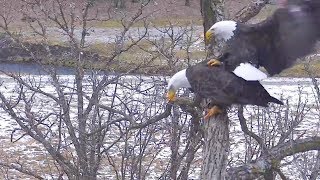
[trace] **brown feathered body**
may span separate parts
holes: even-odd
[[[268,106],[268,103],[271,102],[279,104],[283,104],[282,102],[275,98],[270,95],[260,83],[259,81],[247,81],[237,76],[231,72],[225,71],[224,66],[216,67],[208,67],[205,61],[187,68],[186,73],[187,78],[194,92],[201,97],[210,99],[212,104],[217,105],[221,107],[226,107],[235,104],[249,105]]]
[[[320,10],[320,0],[313,0],[317,2],[319,9],[314,7],[315,5],[310,6],[310,7],[305,4],[297,4],[294,6],[291,5],[286,8],[277,9],[271,17],[259,23],[250,25],[248,24],[238,23],[233,37],[227,41],[221,55],[218,59],[226,64],[224,65],[228,71],[233,71],[240,63],[249,62],[257,66],[263,66],[271,76],[272,75],[279,73],[283,70],[293,65],[297,58],[300,58],[313,52],[315,44],[316,43],[320,33],[320,13],[316,10]]]

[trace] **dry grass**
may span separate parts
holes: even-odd
[[[305,64],[303,63],[299,64],[294,65],[292,68],[290,68],[285,70],[278,76],[287,77],[309,77],[309,76],[305,68]],[[310,63],[310,69],[309,69],[313,76],[318,77],[320,77],[320,60],[316,60]]]
[[[38,174],[48,174],[54,171],[51,166],[53,165],[52,160],[43,149],[41,149],[39,145],[35,140],[31,139],[26,140],[15,143],[10,142],[7,136],[1,140],[0,158],[2,162],[10,164],[11,163],[15,163],[13,164],[19,163],[25,168],[29,169]],[[35,179],[29,176],[19,173],[15,170],[8,170],[4,167],[2,167],[0,173],[0,177],[4,178],[6,176],[16,179]]]
[[[150,20],[146,23],[153,25],[151,26],[160,27],[164,27],[169,25],[180,26],[198,25],[198,26],[202,25],[202,19],[200,18],[195,18],[197,17],[188,19],[182,18],[159,18]],[[88,23],[88,26],[94,28],[123,28],[123,26],[120,20],[107,20],[109,21],[100,22],[92,22]],[[146,25],[145,22],[141,21],[137,21],[139,22],[134,23],[132,27],[143,27]]]

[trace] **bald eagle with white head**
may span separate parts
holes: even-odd
[[[261,22],[256,24],[245,24],[230,20],[215,23],[206,33],[206,40],[213,40],[218,43],[225,43],[221,56],[216,59],[223,62],[227,71],[234,71],[240,64],[249,63],[256,67],[263,66],[270,75],[278,74],[283,70],[293,65],[297,58],[303,57],[313,52],[316,43],[320,36],[320,20],[316,18],[320,18],[320,0],[291,0],[282,8],[277,9],[272,16]],[[217,62],[213,60],[208,63],[212,65]]]
[[[280,104],[284,104],[281,101],[271,96],[263,87],[258,80],[266,78],[266,74],[248,64],[240,66],[236,69],[237,73],[225,71],[224,66],[217,66],[211,67],[207,65],[207,60],[182,70],[173,75],[169,81],[168,86],[168,91],[167,96],[169,101],[175,101],[177,90],[181,88],[191,88],[199,97],[209,99],[214,106],[210,109],[204,119],[208,119],[212,116],[221,113],[221,108],[225,108],[233,104],[250,105],[255,105],[267,107],[269,102]]]

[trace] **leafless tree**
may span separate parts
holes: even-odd
[[[215,122],[209,123],[205,126],[204,147],[204,163],[202,167],[202,179],[256,179],[254,178],[274,179],[277,173],[282,179],[286,179],[286,175],[279,169],[284,166],[280,163],[286,158],[293,156],[298,153],[320,149],[319,138],[318,134],[311,136],[305,136],[296,132],[296,130],[306,118],[306,113],[310,113],[310,109],[299,99],[296,109],[291,112],[292,104],[287,104],[288,109],[274,110],[264,110],[254,113],[251,118],[257,123],[250,122],[251,128],[256,129],[256,133],[248,128],[247,121],[243,114],[242,106],[237,112],[242,131],[247,136],[246,140],[245,157],[241,159],[240,167],[234,166],[239,163],[229,163],[228,171],[226,171],[227,157],[228,152],[232,154],[229,147],[229,135],[230,131],[228,125],[229,119],[226,113],[210,120]],[[201,1],[202,13],[204,20],[204,32],[217,21],[223,18],[223,1],[205,0]],[[246,7],[238,13],[234,19],[238,21],[245,22],[257,14],[260,10],[268,1],[261,1],[261,3],[254,3]],[[208,42],[207,46],[208,52],[208,56],[214,56],[215,54],[212,42]],[[316,178],[318,174],[318,162],[312,162],[315,164],[313,169],[312,178]],[[318,84],[313,77],[313,84],[316,90],[318,89]],[[236,146],[240,146],[237,142]],[[235,157],[231,156],[232,160]]]
[[[17,159],[13,158],[1,159],[1,165],[4,169],[8,178],[16,176],[15,171],[39,179],[53,178],[84,179],[109,178],[124,179],[147,179],[154,176],[168,177],[186,179],[194,167],[193,162],[196,153],[202,144],[199,120],[201,116],[198,111],[188,110],[188,105],[180,105],[186,111],[195,115],[191,118],[177,108],[165,103],[163,96],[165,84],[165,79],[161,77],[144,77],[140,75],[128,75],[144,68],[150,68],[159,56],[167,58],[168,65],[172,64],[175,52],[182,43],[188,43],[184,47],[187,52],[191,44],[190,28],[176,28],[172,25],[162,29],[154,29],[163,35],[163,45],[157,46],[161,40],[148,37],[149,28],[142,13],[147,4],[143,4],[134,16],[121,18],[122,27],[120,32],[111,43],[113,48],[109,51],[107,56],[94,56],[87,50],[90,44],[87,39],[94,28],[88,24],[100,21],[108,22],[112,17],[111,13],[102,17],[95,8],[95,1],[83,1],[83,5],[70,1],[55,0],[47,1],[29,0],[21,2],[23,6],[21,10],[25,22],[35,35],[35,42],[29,43],[23,37],[10,28],[16,17],[12,16],[17,12],[2,14],[1,28],[11,39],[13,45],[26,56],[31,58],[34,64],[40,68],[45,75],[26,76],[26,75],[2,71],[5,77],[11,80],[2,82],[0,95],[1,101],[2,114],[13,123],[10,142],[14,146],[22,142],[35,140],[34,145],[41,149],[27,148],[35,153],[44,153],[35,157],[44,159],[35,163],[34,168],[29,167],[32,160],[28,156],[24,159]],[[135,48],[143,50],[153,56],[146,55],[138,58],[139,63],[134,64],[128,69],[122,73],[111,73],[100,68],[95,71],[93,63],[98,63],[102,68],[121,64],[121,55]],[[67,40],[68,44],[67,48],[50,45],[50,35],[56,31],[61,32],[61,37]],[[59,75],[60,59],[64,61],[69,60],[74,64],[74,70],[67,76]],[[137,21],[145,23],[136,36],[132,35],[132,27]],[[153,47],[149,49],[144,48],[140,43],[145,38]],[[57,52],[66,50],[66,54],[57,57]],[[172,118],[168,118],[172,108],[175,112]],[[171,55],[165,54],[169,48]],[[48,66],[45,62],[49,62],[53,65]],[[198,122],[190,125],[189,121]]]

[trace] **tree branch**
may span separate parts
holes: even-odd
[[[249,136],[253,138],[258,142],[261,147],[262,147],[263,151],[266,151],[267,148],[262,138],[257,135],[251,131],[250,132],[247,126],[246,121],[246,120],[243,114],[243,106],[239,106],[238,109],[238,116],[240,123],[242,131]]]
[[[10,169],[13,169],[22,173],[33,177],[37,179],[46,179],[33,172],[29,169],[24,168],[21,164],[17,165],[12,163],[11,164],[7,164],[2,162],[0,162],[0,166],[6,167]]]
[[[320,150],[320,136],[312,137],[287,142],[276,146],[272,148],[268,151],[268,154],[264,154],[258,158],[253,162],[234,168],[228,169],[228,179],[254,179],[264,174],[267,170],[272,169],[278,169],[279,163],[282,159],[288,156],[298,153],[306,152],[312,150]]]
[[[313,150],[320,150],[320,137],[318,136],[314,136],[316,137],[310,137],[308,138],[295,140],[280,144],[276,146],[270,150],[270,155],[274,157],[273,158],[280,160],[288,156],[290,156],[294,154],[308,151]]]
[[[267,4],[269,0],[256,0],[258,1],[253,1],[247,6],[242,9],[238,12],[236,14],[234,18],[232,19],[238,22],[242,22],[242,23],[246,22],[252,18],[253,17],[257,15],[263,7]]]

